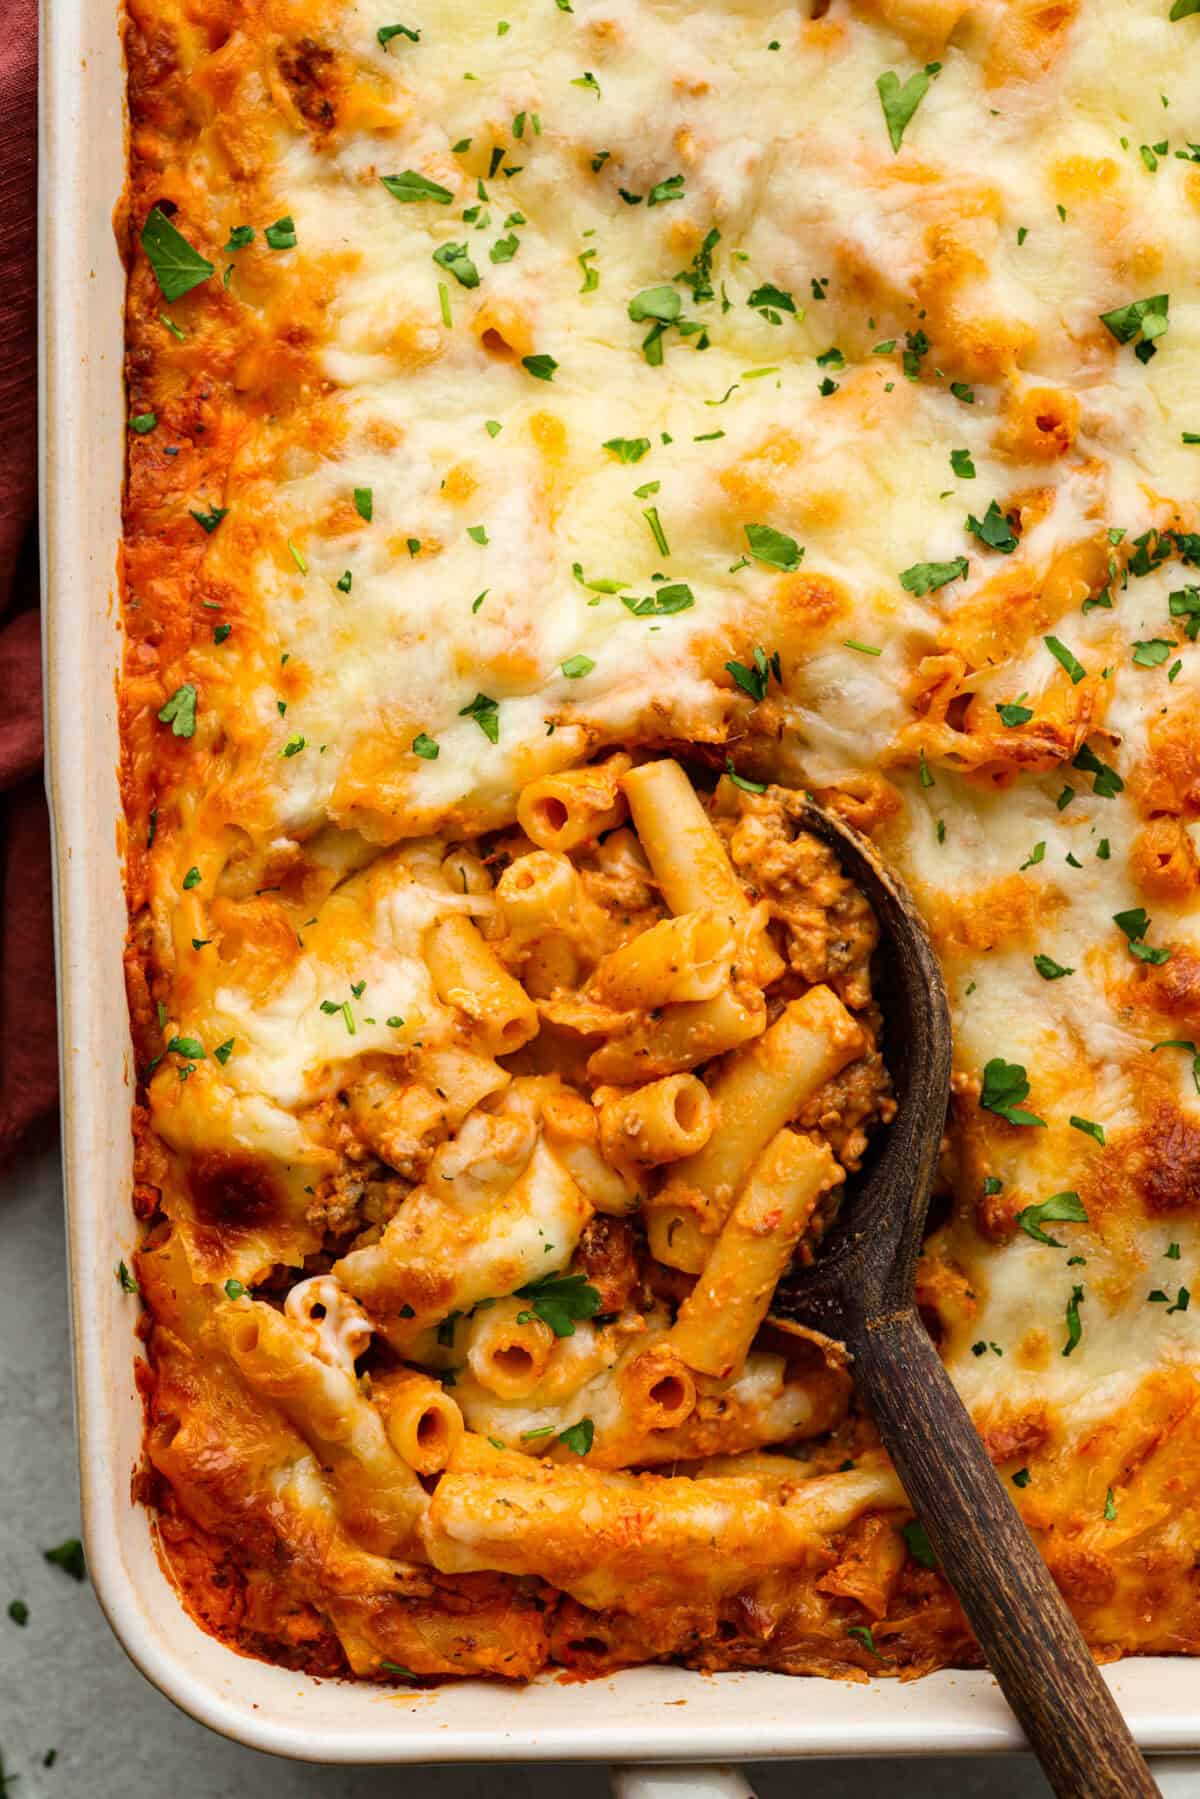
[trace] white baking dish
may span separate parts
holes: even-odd
[[[1001,1750],[1017,1745],[1020,1736],[990,1676],[950,1672],[913,1682],[821,1683],[766,1674],[703,1676],[663,1666],[582,1684],[543,1679],[523,1691],[471,1682],[413,1696],[303,1677],[235,1655],[190,1622],[158,1567],[147,1513],[130,1502],[130,1476],[138,1458],[141,1418],[134,1382],[136,1303],[121,1291],[113,1270],[134,1242],[129,1200],[132,1073],[120,957],[125,923],[119,864],[115,683],[119,650],[115,582],[124,427],[121,369],[123,278],[110,223],[124,176],[123,79],[114,0],[42,0],[42,512],[49,787],[55,823],[64,1142],[85,1534],[92,1583],[120,1642],[145,1675],[191,1715],[250,1746],[331,1762],[412,1762],[543,1757],[678,1760]],[[1130,1661],[1111,1669],[1111,1683],[1144,1746],[1162,1749],[1200,1748],[1200,1671],[1188,1660]]]

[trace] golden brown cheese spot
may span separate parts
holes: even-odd
[[[1079,400],[1069,390],[1034,386],[1019,394],[1010,394],[1006,406],[1006,420],[996,437],[996,446],[1000,453],[1020,462],[1047,461],[1066,455],[1073,448],[1079,425]]]
[[[1010,0],[993,14],[993,28],[985,69],[986,79],[993,85],[1022,81],[1033,82],[1048,73],[1063,50],[1078,12],[1078,0]]]
[[[942,51],[955,28],[976,9],[977,0],[851,0],[856,10],[901,35],[915,56],[924,59]]]
[[[1191,819],[1200,817],[1200,719],[1191,708],[1177,708],[1165,718],[1152,720],[1148,730],[1148,750],[1134,768],[1129,785],[1143,815],[1152,818],[1159,814],[1171,814]]]
[[[224,1150],[199,1151],[190,1158],[187,1177],[193,1212],[198,1226],[219,1238],[222,1233],[261,1232],[284,1220],[289,1209],[269,1163],[250,1154]]]
[[[333,51],[307,36],[291,44],[281,44],[276,51],[276,64],[296,108],[305,123],[319,133],[328,132],[336,121],[336,103],[339,87],[337,60]]]
[[[1128,1164],[1135,1186],[1148,1212],[1154,1215],[1167,1215],[1200,1208],[1200,1123],[1169,1102],[1155,1107],[1148,1121],[1137,1134],[1128,1152]]]
[[[1130,849],[1129,868],[1131,878],[1137,887],[1150,898],[1176,904],[1184,903],[1194,894],[1200,882],[1200,861],[1190,834],[1178,818],[1164,816],[1153,819],[1137,834]]]
[[[1169,961],[1160,966],[1147,969],[1142,993],[1139,997],[1147,1008],[1158,1011],[1175,1020],[1200,1025],[1200,956],[1185,948],[1175,948]]]
[[[1061,891],[1034,882],[1018,871],[967,894],[931,893],[923,897],[938,948],[945,957],[967,956],[1003,948],[1026,947],[1035,948],[1040,933],[1066,901]]]
[[[598,1213],[586,1223],[577,1246],[573,1265],[600,1294],[601,1313],[620,1312],[628,1302],[637,1279],[637,1266],[632,1222]]]
[[[1110,548],[1103,533],[1099,532],[1056,554],[1043,572],[1023,564],[999,572],[955,612],[942,635],[942,648],[960,653],[971,667],[978,668],[1006,661],[1021,653],[1031,637],[1051,631],[1064,612],[1077,608],[1089,594],[1100,589],[1107,582]]]

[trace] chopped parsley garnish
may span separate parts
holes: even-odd
[[[650,507],[643,510],[643,516],[649,528],[657,548],[663,556],[670,556],[670,551],[656,507]]]
[[[1114,1521],[1117,1516],[1113,1487],[1107,1487],[1103,1514],[1105,1521]],[[1200,5],[1200,0],[1196,2]]]
[[[377,40],[381,47],[385,48],[395,37],[402,36],[414,43],[420,42],[421,33],[419,28],[412,28],[403,24],[394,24],[381,27],[376,31]]]
[[[1028,722],[1033,716],[1032,709],[1020,703],[1019,701],[998,703],[995,708],[1003,725],[1007,728],[1016,728]]]
[[[499,735],[498,702],[480,691],[470,703],[459,711],[459,717],[472,717],[491,743],[497,744]]]
[[[127,1294],[135,1294],[139,1292],[138,1284],[131,1274],[123,1258],[118,1262],[115,1272],[115,1276],[123,1292]]]
[[[1049,1235],[1042,1227],[1046,1222],[1088,1222],[1088,1214],[1075,1191],[1063,1191],[1038,1204],[1025,1207],[1016,1214],[1016,1221],[1036,1242],[1059,1248],[1066,1247],[1061,1241]]]
[[[1089,1120],[1076,1115],[1070,1115],[1068,1122],[1071,1127],[1092,1138],[1101,1146],[1105,1146],[1106,1140],[1104,1127],[1095,1121]]]
[[[625,595],[621,596],[623,605],[635,616],[639,617],[672,615],[693,608],[695,603],[694,594],[687,583],[670,583],[659,587],[655,593],[641,598]]]
[[[561,670],[564,676],[570,679],[579,679],[590,673],[595,667],[594,660],[583,654],[575,654],[561,664]]]
[[[181,885],[185,891],[191,890],[201,883],[201,875],[198,867],[193,866],[187,871]]]
[[[476,543],[485,547],[489,541],[485,525],[475,525],[467,528],[467,535]]]
[[[1132,660],[1135,666],[1149,668],[1160,666],[1167,661],[1178,646],[1175,640],[1155,639],[1134,641]]]
[[[241,1281],[235,1278],[229,1278],[224,1284],[224,1291],[229,1300],[236,1301],[247,1294],[247,1289]]]
[[[600,282],[599,272],[590,265],[597,255],[597,251],[593,247],[581,253],[576,259],[583,273],[584,278],[582,287],[578,290],[582,293],[592,292],[598,289]]]
[[[206,534],[210,535],[215,531],[222,520],[228,513],[228,509],[215,507],[205,513],[195,509],[190,510],[190,516],[199,524]]]
[[[925,1528],[919,1519],[911,1519],[901,1530],[908,1552],[919,1565],[929,1570],[937,1570],[938,1560],[930,1542]]]
[[[623,463],[635,464],[651,450],[651,442],[647,437],[629,438],[615,438],[604,442],[602,447],[611,452]]]
[[[1068,647],[1055,636],[1046,636],[1043,640],[1046,647],[1068,674],[1073,685],[1077,685],[1085,677],[1086,671]]]
[[[799,566],[805,552],[792,537],[769,526],[761,524],[748,524],[744,528],[751,555],[759,561],[787,572],[794,572]]]
[[[573,576],[578,583],[589,591],[599,595],[615,595],[630,584],[623,579],[597,577],[590,579],[586,577],[581,563],[575,561],[572,565]],[[590,601],[588,605],[595,605],[598,601]]]
[[[1030,1470],[1026,1467],[1023,1467],[1014,1473],[1011,1478],[1014,1485],[1020,1489],[1023,1489],[1029,1485],[1031,1478]]]
[[[594,1439],[594,1423],[590,1417],[585,1417],[558,1434],[558,1441],[573,1453],[579,1456],[586,1456],[592,1447]]]
[[[222,247],[225,252],[236,251],[248,246],[253,240],[255,233],[252,226],[234,226],[230,232],[228,240]]]
[[[736,770],[731,758],[726,757],[725,767],[726,773],[734,786],[743,791],[755,794],[762,794],[766,792],[766,784],[752,781],[740,775]]]
[[[651,207],[683,198],[684,194],[684,177],[680,172],[654,185],[647,196],[647,206]]]
[[[440,745],[425,733],[421,732],[416,735],[411,745],[412,752],[420,758],[429,761],[437,760],[440,753]]]
[[[1119,774],[1110,766],[1102,762],[1086,744],[1080,747],[1072,762],[1072,767],[1094,775],[1093,792],[1097,797],[1111,798],[1123,791],[1124,783]]]
[[[592,73],[586,71],[582,76],[571,80],[571,85],[594,92],[598,101],[602,97],[599,83]]]
[[[771,324],[780,325],[782,312],[795,315],[797,310],[792,294],[770,283],[764,283],[750,293],[746,305],[761,313]],[[837,351],[838,361],[832,366],[843,367],[845,362]],[[824,363],[824,357],[817,357],[818,363]]]
[[[43,1550],[43,1559],[48,1563],[59,1568],[75,1580],[82,1583],[86,1577],[86,1566],[82,1544],[79,1539],[68,1539],[54,1548]]]
[[[970,451],[966,449],[955,449],[950,452],[950,461],[953,473],[960,479],[976,479],[976,471]]]
[[[583,1274],[553,1275],[517,1288],[517,1297],[530,1299],[532,1313],[550,1327],[556,1337],[565,1338],[575,1335],[575,1323],[594,1317],[601,1310],[601,1297],[596,1288],[590,1285]]]
[[[1141,332],[1142,341],[1134,350],[1140,361],[1147,362],[1156,352],[1155,339],[1162,336],[1168,328],[1169,295],[1161,294],[1133,301],[1124,306],[1100,315],[1101,321],[1120,345],[1130,343]]]
[[[975,398],[974,390],[966,383],[953,380],[950,384],[950,393],[963,404],[974,404]]]
[[[899,582],[905,590],[919,597],[935,591],[953,580],[966,575],[969,565],[966,557],[960,556],[948,562],[930,562],[914,564],[899,574]]]
[[[846,1631],[846,1635],[859,1641],[870,1654],[881,1661],[884,1659],[876,1647],[871,1627],[867,1626],[849,1626]]]
[[[554,373],[559,365],[555,359],[547,354],[534,354],[522,358],[521,363],[528,373],[535,378],[548,382],[552,381]]]
[[[13,1623],[20,1627],[24,1627],[28,1624],[29,1612],[28,1606],[23,1600],[15,1599],[10,1601],[7,1610],[7,1615]]]
[[[1081,1325],[1079,1313],[1079,1307],[1085,1296],[1082,1285],[1075,1285],[1066,1307],[1067,1341],[1061,1353],[1064,1357],[1070,1355],[1081,1340]]]
[[[469,289],[479,286],[480,278],[478,271],[469,254],[467,245],[447,242],[433,252],[433,262],[452,275],[459,284]],[[493,254],[493,261],[501,260]]]
[[[902,84],[894,71],[888,71],[878,77],[876,83],[890,142],[894,153],[899,152],[905,131],[930,85],[931,80],[939,72],[941,65],[932,61]]]
[[[215,626],[213,633],[213,640],[214,644],[219,645],[225,642],[231,634],[232,630],[232,626],[226,622]]]
[[[142,230],[141,241],[164,298],[171,304],[208,279],[215,271],[215,266],[195,250],[157,204],[147,214]]]
[[[189,1060],[200,1060],[205,1059],[205,1050],[199,1039],[191,1036],[173,1036],[166,1045],[166,1052],[178,1054]]]
[[[1000,509],[994,498],[990,503],[982,521],[970,513],[966,520],[966,529],[986,546],[1005,554],[1010,554],[1016,549],[1018,542],[1006,516]]]
[[[768,658],[762,647],[756,646],[753,652],[753,664],[749,667],[735,661],[726,662],[725,668],[735,682],[753,701],[760,702],[765,699],[771,675],[773,674],[777,682],[782,682],[781,665],[778,651]]]
[[[398,175],[380,177],[382,185],[398,201],[408,203],[427,200],[431,200],[439,204],[450,205],[454,199],[450,190],[412,170],[407,170]]]
[[[1074,968],[1065,966],[1060,964],[1052,958],[1044,954],[1036,954],[1033,958],[1034,964],[1039,974],[1047,981],[1059,979],[1074,973]]]
[[[159,721],[170,725],[173,735],[180,738],[190,738],[195,734],[197,697],[195,687],[190,683],[185,683],[178,687],[157,714]]]
[[[689,287],[697,303],[713,299],[715,295],[712,283],[712,264],[713,252],[720,241],[720,231],[713,226],[706,235],[687,270],[679,272],[674,278],[677,283]]]
[[[131,417],[129,423],[131,429],[139,435],[145,435],[154,429],[157,424],[157,416],[153,411]]]
[[[979,1101],[980,1107],[991,1111],[1012,1124],[1022,1126],[1045,1127],[1045,1120],[1021,1108],[1021,1103],[1028,1096],[1030,1085],[1025,1068],[1018,1064],[1010,1064],[996,1056],[985,1065]]]
[[[350,570],[345,570],[335,584],[338,590],[344,593],[349,593],[351,590],[353,577]]]
[[[293,733],[286,741],[280,753],[282,757],[289,759],[303,751],[306,746],[306,738],[301,734]]]
[[[1129,950],[1138,960],[1155,965],[1162,965],[1170,959],[1171,951],[1149,946],[1143,941],[1150,927],[1151,921],[1144,908],[1139,907],[1126,910],[1113,916],[1113,921],[1126,936]]]
[[[284,250],[296,247],[297,237],[294,222],[290,215],[284,215],[264,229],[264,237],[269,247],[274,250]]]
[[[356,487],[353,492],[355,510],[364,521],[371,522],[373,515],[373,490],[368,487]]]
[[[213,1054],[215,1058],[222,1066],[226,1064],[235,1046],[236,1038],[230,1038],[214,1049]]]

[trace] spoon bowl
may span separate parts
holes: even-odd
[[[795,1268],[777,1287],[772,1306],[772,1319],[797,1323],[833,1336],[844,1336],[848,1314],[858,1322],[911,1305],[917,1264],[950,1095],[952,1036],[949,1004],[940,965],[911,895],[868,840],[833,813],[807,799],[799,825],[834,851],[842,869],[870,902],[881,932],[873,969],[873,987],[885,1022],[881,1048],[897,1105],[896,1115],[869,1153],[865,1172],[850,1180],[837,1217],[811,1266]]]

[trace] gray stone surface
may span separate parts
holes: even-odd
[[[246,1799],[247,1795],[294,1799],[422,1799],[600,1799],[609,1791],[605,1769],[584,1764],[438,1769],[339,1769],[283,1762],[220,1739],[175,1710],[133,1670],[111,1635],[89,1590],[45,1563],[39,1551],[79,1532],[58,1154],[51,1150],[28,1159],[0,1184],[0,1393],[7,1449],[0,1466],[0,1747],[16,1799]],[[993,1760],[863,1761],[757,1765],[750,1772],[761,1799],[802,1793],[805,1799],[909,1799],[1034,1799],[1049,1791],[1026,1758],[1006,1757]],[[20,1598],[29,1606],[29,1624],[21,1629],[6,1616],[8,1602]],[[797,1682],[797,1703],[811,1702],[813,1688]],[[57,1757],[48,1769],[42,1759],[53,1748]]]

